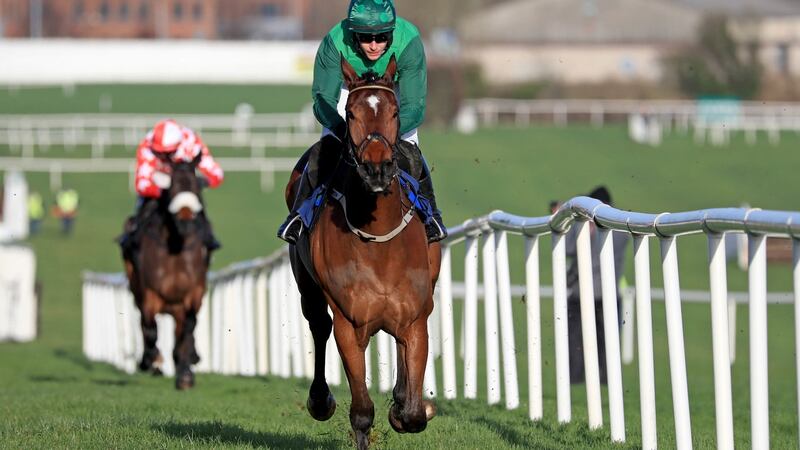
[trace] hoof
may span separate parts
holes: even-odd
[[[432,401],[426,400],[423,403],[425,411],[426,416],[426,420],[429,421],[433,419],[436,416],[437,410],[436,406]]]
[[[396,403],[389,408],[388,419],[391,426],[397,433],[406,433],[406,431],[403,427],[402,423],[398,417],[400,413],[395,411],[398,409]]]
[[[186,390],[190,389],[194,387],[194,375],[191,371],[187,370],[188,371],[184,371],[177,376],[175,382],[175,386],[177,390]]]
[[[163,364],[163,359],[161,355],[159,354],[152,363],[150,369],[151,372],[153,376],[162,376],[163,374],[162,368]]]
[[[309,414],[317,421],[326,421],[332,417],[336,409],[336,401],[332,394],[329,392],[324,402],[315,401],[311,396],[308,397],[306,405]]]

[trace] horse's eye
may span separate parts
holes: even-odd
[[[397,118],[399,113],[398,111],[394,111],[392,118],[393,116],[393,118]]]
[[[346,118],[350,120],[354,119],[354,115],[350,110],[346,111]]]

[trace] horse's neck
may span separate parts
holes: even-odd
[[[347,215],[351,224],[368,232],[374,231],[378,233],[386,232],[387,227],[393,228],[401,221],[406,209],[403,205],[404,197],[396,177],[393,180],[387,193],[381,193],[377,194],[368,192],[359,176],[352,171],[346,183],[344,194],[347,200]]]

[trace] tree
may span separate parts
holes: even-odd
[[[733,38],[728,27],[727,17],[714,15],[706,18],[700,25],[698,39],[696,43],[674,57],[671,62],[676,74],[679,86],[685,93],[693,96],[712,95],[728,95],[743,98],[752,98],[759,91],[762,69],[756,58],[755,46],[750,45],[742,51],[743,46]]]

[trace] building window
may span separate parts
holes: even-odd
[[[781,43],[777,45],[776,63],[777,69],[779,73],[784,74],[789,74],[790,70],[790,47],[788,43]]]
[[[129,7],[127,2],[123,1],[120,6],[119,9],[119,17],[121,21],[127,21],[129,16]]]
[[[196,21],[200,21],[203,17],[203,5],[199,2],[194,4],[193,9],[193,16],[195,20]]]
[[[83,16],[84,12],[84,6],[82,1],[78,1],[74,4],[73,11],[73,16],[75,20],[81,20]]]
[[[139,20],[143,22],[148,20],[149,13],[149,9],[148,5],[146,1],[144,1],[140,4],[139,9]]]
[[[262,4],[260,8],[260,15],[263,17],[274,17],[278,15],[278,9],[276,5],[267,3],[268,4]]]
[[[104,22],[108,21],[109,17],[110,10],[108,2],[105,1],[100,4],[99,13],[101,20]]]
[[[173,14],[174,20],[178,21],[182,20],[183,14],[183,7],[182,3],[178,2],[177,1],[174,5]]]

